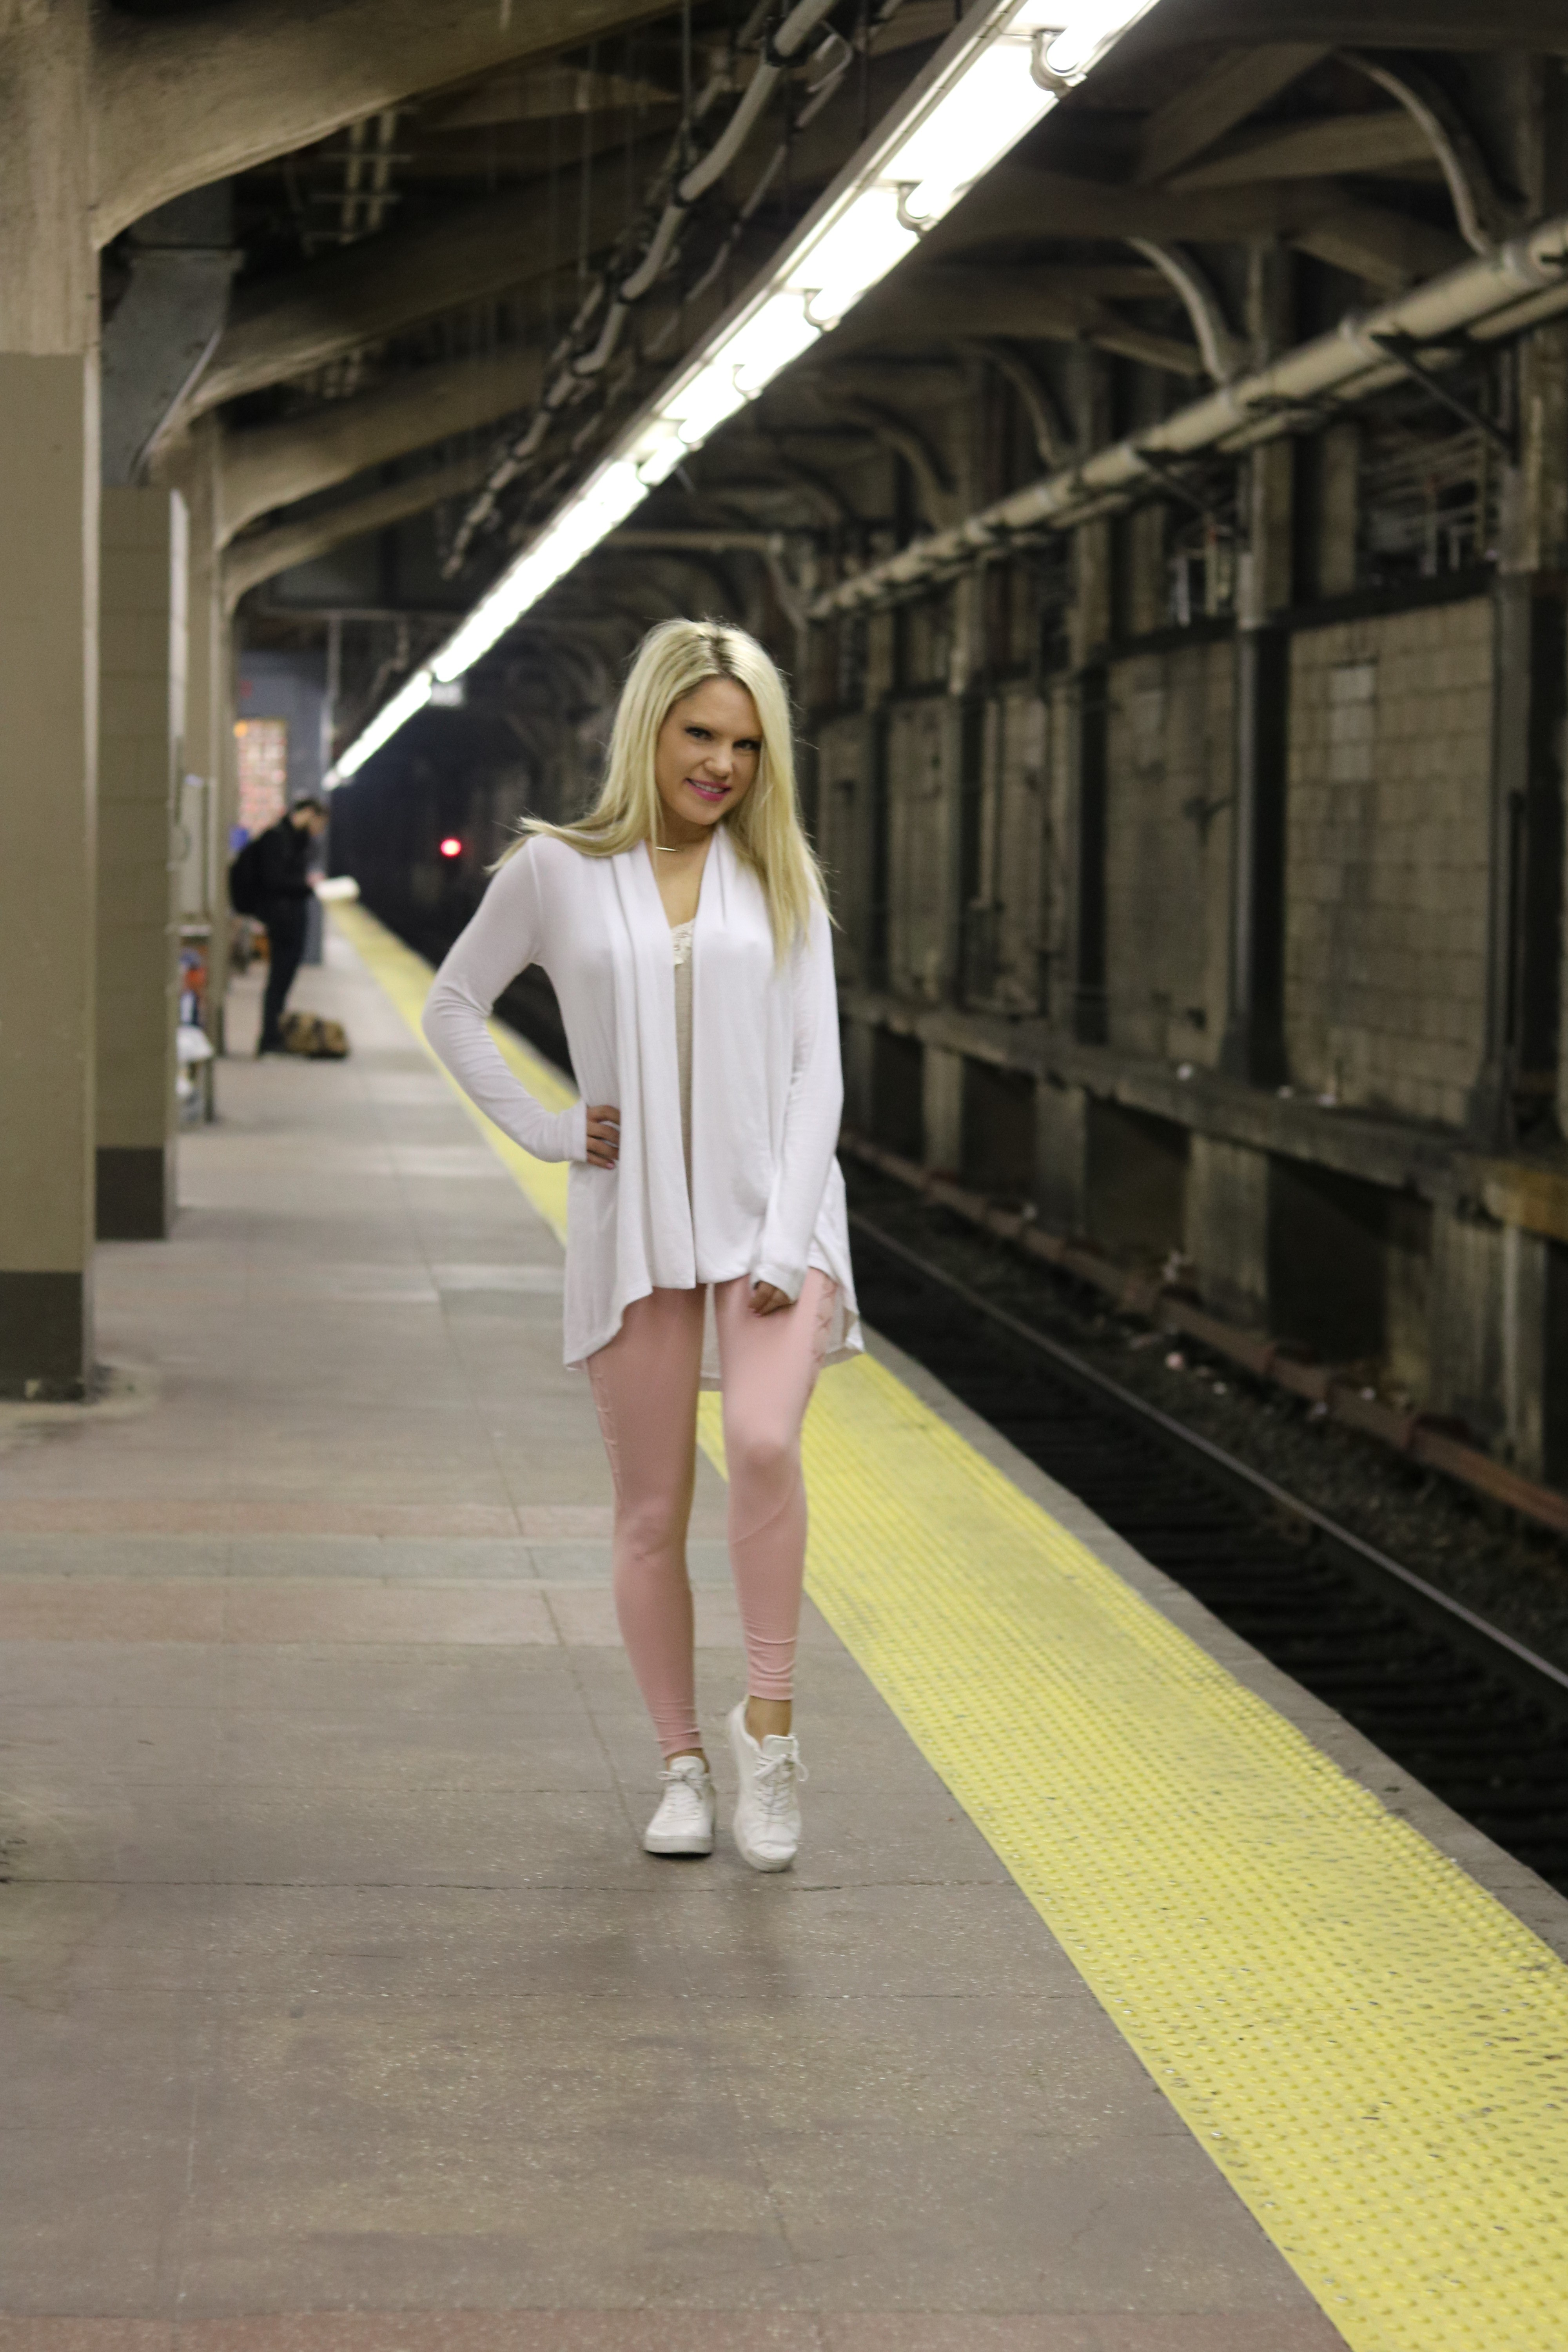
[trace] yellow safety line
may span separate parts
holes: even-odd
[[[401,941],[363,908],[353,902],[333,901],[330,908],[331,923],[359,956],[523,1192],[563,1246],[566,1234],[567,1163],[539,1161],[494,1126],[449,1076],[424,1039],[419,1022],[432,976],[432,967]],[[491,1021],[489,1032],[519,1080],[552,1111],[574,1104],[578,1096],[557,1069],[531,1051],[510,1027]]]
[[[1521,1923],[1154,1610],[882,1367],[867,1358],[826,1377],[806,1423],[812,1597],[1054,1933],[1152,2076],[1356,2352],[1565,2352],[1568,2326],[1568,1969]],[[703,1443],[715,1451],[715,1400],[704,1400]]]

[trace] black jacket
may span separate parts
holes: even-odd
[[[307,873],[314,844],[309,832],[284,817],[257,839],[255,898],[261,906],[283,900],[303,901],[311,895]]]

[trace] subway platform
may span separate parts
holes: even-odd
[[[184,1137],[175,1237],[100,1253],[104,1395],[88,1410],[0,1407],[0,2352],[1559,2352],[1568,2338],[1568,1907],[1273,1671],[890,1349],[826,1375],[807,1424],[815,1532],[800,1691],[807,1840],[794,1873],[758,1879],[731,1853],[676,1865],[639,1852],[658,1761],[616,1635],[608,1586],[609,1486],[586,1383],[560,1365],[560,1178],[492,1145],[413,1033],[418,966],[355,909],[298,997],[347,1024],[348,1064],[226,1063],[217,1126]],[[721,1448],[708,1419],[692,1531],[704,1719],[713,1744],[742,1666],[723,1549]]]

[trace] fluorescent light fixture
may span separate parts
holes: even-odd
[[[329,790],[350,777],[430,699],[433,679],[428,667],[416,670],[380,711],[331,770],[325,781]]]
[[[714,432],[841,320],[1058,100],[1157,0],[979,0],[900,103],[808,215],[767,276],[717,325],[705,346],[622,434],[609,453],[496,582],[425,668],[414,675],[336,764],[328,783],[350,777],[433,693],[458,677]]]
[[[1144,11],[1143,5],[1128,5],[1128,0],[1082,0],[1082,5],[1060,11],[1047,5],[1026,7],[1026,11],[1041,27],[1041,63],[1047,72],[1069,84],[1080,79]]]

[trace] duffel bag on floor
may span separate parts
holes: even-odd
[[[342,1024],[311,1013],[293,1012],[285,1014],[280,1026],[284,1048],[288,1053],[310,1058],[346,1058],[350,1051],[349,1039]]]

